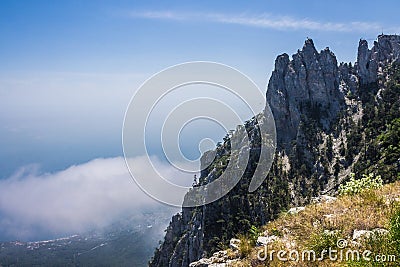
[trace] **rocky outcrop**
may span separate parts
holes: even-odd
[[[376,83],[385,75],[385,69],[390,62],[400,62],[400,36],[388,35],[381,35],[370,50],[365,40],[360,40],[356,64],[338,63],[334,54],[327,48],[318,52],[311,39],[307,39],[302,49],[298,51],[291,58],[286,53],[278,56],[268,85],[267,99],[275,119],[278,146],[273,165],[264,182],[255,192],[249,193],[248,186],[260,157],[260,138],[256,119],[249,120],[245,126],[251,145],[247,148],[250,152],[250,161],[241,180],[226,196],[202,207],[183,209],[181,214],[175,215],[166,231],[166,236],[150,263],[150,267],[186,267],[193,262],[192,266],[213,266],[218,263],[210,258],[220,245],[228,245],[230,239],[250,230],[252,225],[259,226],[275,218],[282,211],[294,206],[303,206],[310,202],[333,202],[336,198],[321,196],[322,192],[334,192],[343,177],[347,176],[358,159],[360,151],[355,148],[362,140],[362,134],[352,131],[362,117],[363,107],[362,90],[369,90],[367,84]],[[223,171],[230,154],[230,143],[225,139],[223,144],[217,148],[215,153],[202,155],[202,163],[212,161],[215,155],[214,163],[201,172],[200,183],[205,184],[217,179]],[[377,92],[367,92],[375,98]],[[332,216],[324,219],[334,220]]]
[[[169,266],[174,267],[187,266],[192,262],[202,257],[203,249],[203,238],[204,234],[202,230],[202,219],[200,213],[194,214],[193,215],[189,209],[184,209],[181,214],[174,215],[166,231],[164,241],[160,247],[156,252],[149,266]]]
[[[290,208],[288,211],[288,214],[297,214],[305,210],[305,207],[293,207],[294,208]]]
[[[320,196],[312,198],[312,203],[331,203],[337,200],[337,199],[338,198],[327,195],[320,195]]]
[[[400,35],[379,35],[372,48],[368,50],[368,44],[366,40],[360,40],[358,50],[357,61],[356,66],[357,73],[360,79],[360,84],[367,84],[371,83],[376,82],[379,77],[382,73],[385,66],[392,62],[400,62]]]
[[[297,138],[301,117],[306,115],[305,110],[306,106],[311,106],[315,114],[319,114],[317,119],[328,132],[331,128],[332,124],[337,118],[338,112],[343,109],[345,101],[345,94],[349,91],[354,94],[358,86],[376,82],[383,73],[383,68],[392,62],[400,62],[400,35],[380,35],[370,50],[366,40],[360,40],[358,48],[357,62],[354,67],[347,63],[342,63],[338,66],[336,57],[327,47],[318,53],[311,39],[307,39],[302,49],[292,56],[291,60],[287,54],[279,55],[275,62],[275,67],[268,85],[267,100],[274,115],[278,138],[278,145],[287,149],[291,149],[291,142]]]
[[[278,144],[285,148],[289,148],[292,141],[297,138],[300,121],[305,109],[310,106],[317,108],[322,116],[319,119],[326,129],[329,129],[332,122],[335,118],[343,102],[343,93],[339,90],[340,78],[339,69],[335,55],[327,48],[323,50],[319,53],[316,49],[312,40],[307,39],[302,49],[292,56],[292,61],[286,53],[278,56],[275,62],[275,68],[269,81],[267,92],[267,100],[274,115],[278,138]]]
[[[379,228],[375,228],[377,229],[369,230],[354,230],[352,238],[353,241],[359,241],[364,238],[365,239],[367,239],[373,237],[377,237],[385,235],[389,233],[389,231],[385,229]]]
[[[284,202],[288,194],[284,179],[278,179],[268,182],[268,186],[264,185],[262,189],[250,194],[248,190],[254,169],[255,163],[260,154],[260,136],[257,130],[257,121],[254,119],[247,122],[245,126],[249,137],[250,144],[247,148],[250,153],[250,161],[242,178],[227,195],[216,201],[200,207],[184,208],[180,214],[175,215],[167,229],[165,238],[161,246],[157,249],[153,258],[148,266],[186,267],[191,263],[203,258],[205,259],[198,262],[199,266],[206,266],[208,259],[217,248],[224,244],[228,245],[230,239],[242,231],[247,231],[254,223],[258,226],[272,219],[274,215],[286,207],[288,202]],[[226,161],[231,153],[229,142],[227,139],[222,146],[218,147],[215,154],[216,158],[211,165],[203,170],[199,179],[199,185],[204,185],[217,179],[226,168]],[[201,163],[208,162],[209,152],[202,157]],[[279,189],[279,193],[272,194],[273,191]]]
[[[237,251],[232,251],[222,250],[224,251],[219,251],[214,253],[212,257],[208,258],[203,258],[195,262],[190,263],[189,267],[226,267],[233,266],[233,264],[239,260],[239,252]]]

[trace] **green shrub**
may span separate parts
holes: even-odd
[[[318,233],[317,233],[312,236],[308,245],[308,247],[316,253],[316,255],[321,255],[323,250],[329,251],[329,248],[335,249],[337,246],[337,242],[339,238],[340,233],[341,232],[337,231],[328,232],[330,231],[326,231]]]
[[[373,267],[378,266],[399,266],[400,260],[398,256],[400,251],[400,209],[397,209],[393,214],[390,219],[389,224],[389,234],[382,234],[376,233],[375,235],[371,236],[365,240],[365,249],[371,251],[370,259],[375,259],[376,255],[394,256],[394,261],[381,262],[373,261],[368,261],[361,259],[358,261],[349,261],[346,265],[350,267],[360,267],[369,266]]]
[[[256,242],[258,237],[259,237],[260,233],[259,229],[256,226],[252,225],[249,231],[249,239],[252,245],[255,245]]]
[[[278,228],[274,228],[272,229],[271,230],[271,234],[276,236],[281,237],[283,236],[282,232],[277,229]]]
[[[400,209],[397,209],[394,213],[390,219],[390,225],[389,229],[390,233],[390,237],[397,252],[398,253],[400,253]]]
[[[370,175],[363,174],[361,179],[356,180],[353,172],[351,175],[350,181],[346,182],[347,183],[343,185],[343,184],[339,186],[339,194],[342,195],[353,195],[358,194],[365,190],[372,189],[377,189],[382,187],[383,185],[383,181],[380,176],[374,176],[374,174],[368,174]]]
[[[244,235],[240,235],[239,238],[241,242],[240,241],[239,247],[240,257],[243,258],[249,255],[254,247],[254,246],[252,243],[252,241],[248,236]]]

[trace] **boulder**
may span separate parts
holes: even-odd
[[[296,214],[305,210],[305,207],[292,207],[294,208],[290,208],[288,211],[288,214]]]

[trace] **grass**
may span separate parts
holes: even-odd
[[[381,188],[362,191],[360,194],[339,196],[336,201],[329,203],[319,203],[306,206],[305,210],[297,214],[282,213],[279,218],[262,227],[259,231],[271,235],[280,236],[279,240],[269,244],[268,251],[283,249],[289,251],[295,249],[299,251],[314,249],[317,253],[330,247],[337,248],[336,244],[338,239],[343,239],[347,241],[347,249],[371,250],[373,256],[379,253],[389,255],[394,254],[399,257],[395,263],[382,263],[359,261],[335,262],[328,259],[318,262],[283,262],[276,259],[272,261],[257,261],[257,252],[263,247],[243,246],[242,259],[234,266],[400,266],[400,181],[391,184],[385,185]],[[388,235],[378,235],[360,240],[356,243],[352,241],[353,230],[372,230],[378,228],[390,230]]]

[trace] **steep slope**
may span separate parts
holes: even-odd
[[[287,54],[279,55],[275,62],[275,68],[268,84],[267,99],[276,120],[278,147],[273,165],[262,186],[252,193],[248,193],[248,186],[260,156],[260,138],[256,118],[251,119],[245,126],[251,143],[250,152],[250,161],[243,177],[229,194],[217,201],[202,207],[183,209],[181,214],[175,215],[167,229],[164,241],[157,250],[149,265],[154,266],[186,266],[204,256],[208,256],[227,244],[232,237],[249,231],[252,226],[260,226],[277,217],[279,213],[292,205],[302,205],[309,202],[312,197],[327,192],[335,192],[339,184],[349,176],[350,172],[355,170],[359,173],[374,168],[379,163],[392,166],[385,173],[385,181],[397,180],[395,169],[399,167],[399,151],[392,147],[389,153],[377,139],[381,138],[390,143],[396,136],[388,125],[397,125],[393,121],[400,116],[399,107],[399,88],[396,83],[390,84],[389,77],[396,81],[395,69],[400,59],[400,36],[392,35],[380,35],[370,51],[365,40],[360,40],[357,61],[353,67],[351,63],[342,63],[338,65],[335,55],[327,48],[320,52],[316,50],[312,40],[308,39],[300,50],[290,58]],[[224,143],[216,149],[216,158],[210,167],[202,171],[199,184],[204,184],[217,178],[223,172],[230,155],[230,147],[229,138],[225,138]],[[382,117],[388,111],[391,115]]]
[[[241,267],[246,266],[354,266],[399,266],[400,258],[398,254],[400,250],[399,242],[400,228],[400,182],[395,182],[376,189],[364,190],[356,194],[344,195],[337,198],[327,196],[315,198],[312,204],[283,213],[275,220],[254,231],[257,235],[241,237],[238,248],[232,248],[217,252],[212,256],[190,264],[190,267],[223,266]]]

